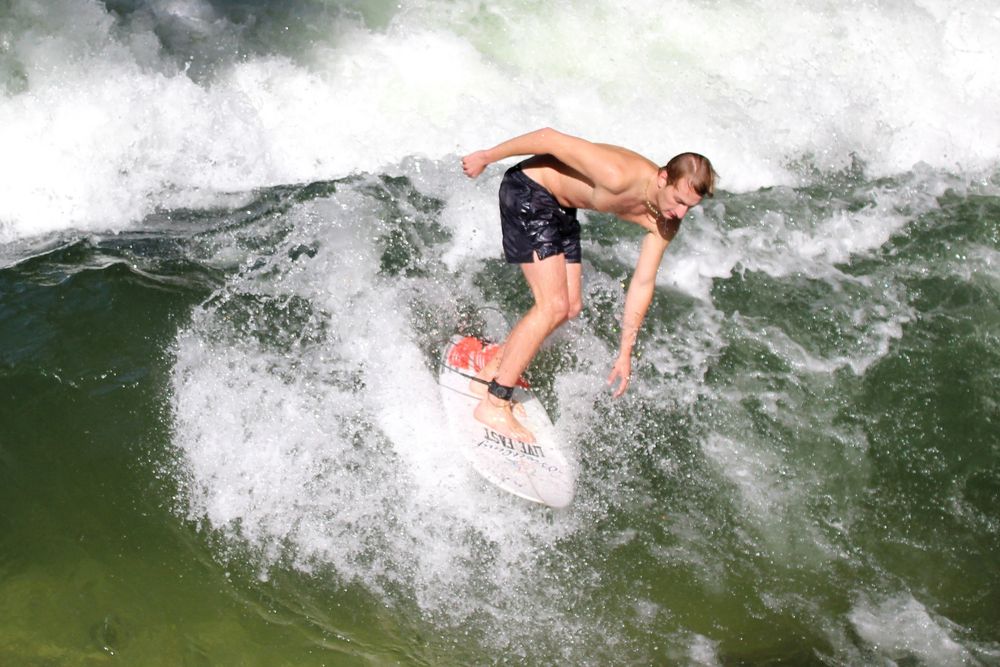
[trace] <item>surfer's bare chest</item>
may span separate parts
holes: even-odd
[[[645,226],[645,208],[641,199],[638,195],[615,193],[592,183],[580,174],[566,168],[556,169],[549,165],[544,164],[525,168],[524,173],[547,189],[557,200],[561,206],[595,211],[612,214],[626,221]]]

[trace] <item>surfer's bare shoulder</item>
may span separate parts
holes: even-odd
[[[612,193],[620,194],[634,187],[636,182],[640,180],[649,173],[650,168],[656,169],[656,165],[653,161],[634,151],[617,145],[599,143],[594,145],[601,149],[601,158],[606,165],[606,169],[609,173],[607,180],[598,182],[602,187]]]

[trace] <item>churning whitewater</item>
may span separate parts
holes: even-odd
[[[148,483],[167,520],[133,517],[145,580],[173,581],[175,572],[146,554],[181,543],[219,596],[190,604],[221,609],[212,632],[178,612],[176,626],[202,661],[237,662],[251,634],[298,664],[398,662],[420,664],[997,664],[1000,457],[996,445],[1000,291],[1000,69],[1000,11],[982,3],[953,1],[850,2],[614,2],[237,0],[12,0],[0,7],[0,319],[1,365],[18,383],[41,367],[62,400],[99,415],[104,395],[122,396],[121,423],[157,414],[163,428],[125,428],[102,444],[101,456],[138,461],[127,472]],[[642,240],[631,227],[599,213],[583,216],[584,313],[545,344],[529,378],[580,465],[576,499],[565,511],[537,507],[484,484],[450,444],[436,382],[439,351],[456,331],[475,327],[485,307],[514,320],[532,303],[522,277],[501,260],[497,164],[474,182],[461,175],[459,155],[542,126],[632,148],[659,161],[686,149],[708,155],[721,175],[720,192],[689,214],[663,261],[626,398],[612,401],[604,382],[615,352],[624,292]],[[78,632],[141,663],[143,654],[195,660],[147,624],[149,602],[114,599],[111,613]],[[57,306],[69,322],[121,322],[88,342],[50,313]],[[120,561],[89,556],[97,581],[129,577]],[[0,655],[42,641],[17,624]],[[87,451],[84,429],[68,428],[67,452]],[[61,572],[35,582],[58,600]],[[81,505],[99,515],[110,483]],[[16,585],[0,583],[0,599],[16,600]]]

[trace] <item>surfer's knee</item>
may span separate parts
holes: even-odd
[[[567,320],[572,320],[579,316],[582,311],[582,302],[578,300],[576,301],[570,301],[568,308],[567,315]]]
[[[567,295],[563,294],[553,295],[553,296],[545,301],[544,304],[539,304],[549,323],[553,329],[568,320],[571,316],[572,308]]]

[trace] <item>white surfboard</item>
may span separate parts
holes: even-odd
[[[470,391],[471,378],[485,364],[483,349],[490,347],[474,337],[455,336],[445,350],[440,363],[439,382],[441,396],[456,444],[477,472],[499,488],[525,499],[557,508],[565,507],[572,501],[575,491],[576,465],[558,440],[556,431],[543,406],[522,382],[515,388],[514,400],[523,406],[527,416],[520,419],[536,438],[535,444],[524,443],[504,436],[474,419],[473,411],[480,398]]]

